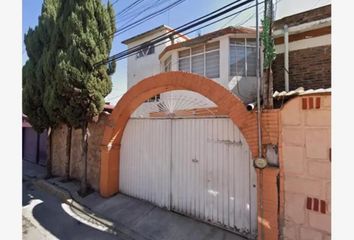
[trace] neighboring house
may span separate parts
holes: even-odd
[[[28,120],[27,116],[23,114],[22,117],[22,158],[23,160],[42,165],[46,165],[47,157],[47,131],[44,131],[44,132],[40,134],[35,131],[32,127]]]
[[[289,90],[294,90],[301,87],[305,89],[331,88],[331,5],[325,6],[285,17],[274,22],[274,30],[275,46],[277,55],[273,65],[273,70],[274,82],[273,87],[275,91],[281,91],[285,90],[285,75],[288,75],[289,81]],[[286,45],[288,45],[288,69],[284,66]],[[285,43],[284,36],[286,25],[288,29],[288,44]]]
[[[214,80],[229,90],[235,93],[245,104],[250,103],[255,101],[256,91],[256,33],[255,29],[240,27],[228,27],[223,29],[190,39],[183,35],[177,35],[177,39],[173,43],[170,41],[154,47],[149,47],[140,51],[135,55],[128,57],[127,76],[128,74],[128,89],[145,78],[162,72],[175,71],[180,71],[189,72],[201,75]],[[216,105],[206,98],[198,94],[183,90],[169,92],[160,94],[149,100],[152,101],[167,102],[165,105],[172,101],[176,102],[182,99],[185,103],[178,104],[180,109],[184,109],[207,107],[216,107]],[[162,34],[174,30],[164,25],[126,40],[122,42],[127,44],[129,49]],[[158,111],[164,111],[154,103],[144,103],[132,116],[137,117],[144,108],[151,112]]]

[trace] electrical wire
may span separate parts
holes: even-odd
[[[256,6],[255,4],[239,11],[228,15],[222,18],[207,24],[200,27],[196,29],[190,31],[185,34],[188,34],[197,31],[201,29],[209,26],[216,23],[231,17],[235,15],[239,15],[240,13],[252,8]],[[124,94],[119,94],[121,95],[114,96],[107,99],[109,101],[113,100],[123,95]],[[135,55],[135,53],[133,53],[131,54],[126,56],[119,59],[117,60],[121,60],[128,57]],[[157,45],[154,46],[156,47],[162,45],[170,41],[168,39],[168,41],[161,43]],[[171,62],[171,65],[176,64],[177,64],[178,60],[173,61],[175,62]],[[263,1],[261,2],[258,3],[261,4],[265,2]],[[233,26],[237,27],[236,25]]]
[[[195,22],[207,17],[211,15],[221,11],[222,10],[235,4],[241,1],[242,0],[237,0],[220,8],[203,16],[198,18],[183,25],[179,27],[174,29],[174,33],[175,32],[179,31],[179,29],[184,27]],[[118,28],[117,30],[113,32],[114,33],[108,35],[108,37],[114,36],[119,30]],[[169,33],[166,33],[162,35],[151,40],[154,40],[158,38],[168,34]],[[103,38],[102,40],[104,40]]]
[[[232,14],[226,16],[222,18],[207,24],[203,26],[196,29],[190,31],[184,34],[186,35],[190,33],[194,32],[209,26],[226,19],[230,17],[240,13],[256,6],[255,4],[244,9]],[[135,52],[134,52],[130,54],[121,58],[120,58],[116,60],[121,60],[134,55],[137,53]],[[171,40],[168,40],[166,41],[156,45],[154,45],[155,47],[160,46],[164,44],[169,42]],[[173,39],[179,38],[177,37],[173,37]],[[264,3],[264,1],[263,1],[258,4]]]
[[[162,35],[158,37],[157,37],[152,40],[147,41],[137,46],[114,55],[108,58],[94,64],[94,67],[105,64],[120,58],[133,52],[136,52],[145,48],[150,45],[154,45],[164,40],[172,37],[176,34],[174,29],[171,34],[170,31]],[[178,32],[183,32],[197,26],[216,18],[221,16],[227,13],[243,6],[250,2],[255,1],[253,0],[248,0],[243,2],[224,10],[222,10],[226,7],[221,8],[222,11],[218,13],[211,16],[210,17],[207,13],[208,17],[206,19],[205,16],[204,16],[190,22],[181,26],[182,27],[178,27]],[[235,2],[239,2],[241,0],[239,0]],[[203,19],[198,21],[197,22],[198,19]],[[215,11],[219,11],[221,10],[217,10]]]
[[[248,7],[240,11],[229,15],[210,23],[196,29],[188,32],[184,34],[186,35],[190,33],[194,32],[209,26],[223,20],[241,12],[245,11],[253,7],[255,7],[255,5]],[[134,55],[139,51],[136,51],[121,57],[115,60],[121,60]],[[166,41],[156,45],[154,45],[155,47],[160,46],[164,44],[169,42],[171,40],[168,40]],[[175,39],[175,37],[172,38]],[[261,3],[263,3],[262,1]]]
[[[128,25],[124,25],[123,27],[118,29],[112,33],[107,36],[109,38],[117,36],[131,29],[136,27],[153,18],[160,15],[169,10],[175,7],[185,1],[186,0],[178,0],[164,8],[159,10],[144,17]],[[156,7],[157,3],[160,2],[161,1],[157,1],[157,2],[155,5],[147,8],[148,9],[152,7]],[[105,39],[103,36],[98,42],[105,40]],[[133,19],[137,17],[141,12],[139,12]],[[118,15],[117,13],[116,17]],[[167,2],[169,1],[164,1]]]
[[[197,31],[201,29],[209,26],[216,23],[231,17],[247,10],[256,6],[255,4],[239,11],[228,15],[222,18],[207,24],[200,27],[196,29],[190,31],[185,34],[188,34]],[[123,94],[108,98],[109,101],[113,100],[123,95]],[[126,56],[119,59],[117,60],[121,60],[134,55],[137,53],[133,53],[131,54]],[[169,39],[168,41],[161,43],[157,45],[154,46],[156,47],[162,45],[170,41]],[[171,62],[171,65],[176,64],[177,64],[178,60],[173,61],[175,62]],[[258,4],[260,4],[264,3],[264,1],[263,1]],[[236,24],[235,27],[237,27]]]
[[[237,17],[241,14],[240,13],[236,15],[231,19],[224,24],[221,28],[223,28],[229,24],[231,22]],[[251,5],[250,3],[249,5]]]
[[[132,23],[127,26],[121,28],[117,31],[116,31],[114,35],[117,36],[135,27],[140,25],[150,19],[160,15],[167,11],[184,2],[186,0],[177,0],[171,4],[161,9],[142,18]]]
[[[132,8],[138,5],[145,0],[137,0],[133,2],[133,3],[129,5],[125,8],[116,14],[116,17],[120,15],[121,16]]]
[[[151,3],[144,5],[141,9],[137,9],[126,14],[125,16],[121,17],[120,18],[120,22],[122,22],[126,21],[126,23],[127,23],[133,20],[137,17],[141,15],[143,13],[147,12],[149,9],[157,7],[162,0],[156,0],[155,2],[151,4]],[[172,0],[165,0],[164,3],[171,1]],[[124,26],[124,27],[128,24],[126,24],[122,26]]]

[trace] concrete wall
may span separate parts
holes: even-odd
[[[308,239],[314,240],[319,239],[330,239],[331,233],[331,163],[330,158],[331,136],[331,95],[316,95],[308,96],[304,95],[293,99],[288,102],[281,111],[280,116],[280,142],[279,147],[280,167],[281,171],[280,178],[280,203],[281,207],[280,218],[281,239],[287,240]]]
[[[165,48],[172,43],[169,41],[165,40],[160,43],[156,44],[154,53],[143,57],[137,58],[135,53],[134,55],[128,57],[127,62],[127,81],[128,89],[130,88],[138,82],[147,77],[157,74],[161,72],[160,67],[159,55]],[[151,40],[168,32],[169,30],[165,29],[161,31],[153,34],[152,34],[133,42],[128,44],[128,49],[139,45],[147,41]],[[184,41],[184,39],[180,37],[173,40],[176,42]]]
[[[98,122],[90,122],[88,126],[90,135],[88,141],[88,164],[87,179],[88,183],[93,189],[98,190],[99,188],[100,156],[100,149],[104,128],[109,115],[104,112],[99,117]],[[53,131],[53,168],[52,173],[56,176],[65,176],[65,167],[67,164],[66,152],[67,128],[65,125],[61,125]],[[82,148],[81,142],[82,140],[82,134],[81,129],[73,129],[71,137],[71,148],[70,171],[70,178],[80,180],[82,173],[82,169],[83,165],[81,160]]]

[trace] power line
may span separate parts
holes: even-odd
[[[195,22],[207,17],[218,12],[241,1],[242,0],[237,0],[220,8],[210,13],[198,18],[183,25],[175,29],[174,30],[174,31],[178,31],[179,29],[184,27]],[[114,36],[119,30],[119,29],[113,32],[113,33],[108,35],[108,37]],[[170,33],[166,33],[162,35],[151,40],[154,40],[165,35],[169,34]],[[104,40],[103,38],[102,40]]]
[[[118,12],[116,16],[121,15],[128,11],[135,6],[136,6],[145,0],[137,0],[135,1],[131,4],[129,5],[125,8],[119,12]]]
[[[251,8],[255,7],[255,5],[253,5],[234,13],[233,13],[222,18],[214,21],[203,26],[193,30],[186,33],[184,34],[188,34],[199,30],[221,21],[235,15],[236,14],[238,14]],[[134,55],[138,52],[138,50],[133,52],[132,52],[122,56],[116,59],[115,61],[121,60]],[[166,41],[156,45],[154,45],[155,47],[160,46],[170,41],[171,40],[168,40]],[[260,4],[264,2],[265,1],[258,3]]]
[[[210,16],[210,13],[181,26],[174,30],[166,33],[149,41],[147,41],[137,46],[114,55],[110,57],[95,64],[94,63],[94,67],[104,64],[106,64],[117,59],[129,54],[140,50],[150,45],[154,45],[164,40],[172,37],[176,34],[176,30],[178,30],[178,32],[183,32],[190,29],[209,21],[223,15],[227,13],[243,6],[250,2],[255,1],[253,0],[248,0],[231,7],[227,9],[224,8],[229,5],[227,5],[213,12],[219,12],[215,14]],[[234,2],[239,2],[240,0],[236,1]],[[205,16],[209,16],[206,19]],[[220,12],[221,9],[222,11]],[[198,20],[201,19],[203,20]]]
[[[216,23],[231,17],[235,15],[237,16],[238,15],[243,12],[256,6],[256,4],[253,5],[239,11],[228,15],[222,18],[207,24],[200,27],[196,29],[190,31],[184,34],[188,34],[197,31],[201,29],[209,26]],[[113,97],[108,98],[107,100],[110,101],[119,97],[123,95],[124,94],[120,94]],[[132,56],[136,53],[132,53],[128,55],[116,60],[121,60],[128,57]],[[155,47],[162,45],[168,42],[170,40],[163,42],[159,44],[155,45]],[[177,60],[174,61],[176,62],[171,62],[171,64],[175,64],[179,61]],[[264,3],[264,1],[263,1],[258,4],[260,4]],[[234,26],[237,27],[237,25]]]
[[[153,40],[158,39],[154,41],[150,40],[134,48],[129,49],[115,55],[106,60],[108,64],[110,61],[119,60],[134,55],[135,53],[148,46],[153,45],[162,41],[166,39],[174,36],[174,32],[173,34],[169,34],[168,37],[164,37],[159,39],[159,37],[154,38]],[[226,18],[225,16],[224,18],[215,21],[202,27],[192,31],[191,32],[196,31],[203,28],[222,20]],[[203,23],[207,21],[204,20],[200,22],[202,23],[193,24],[192,26],[184,28],[183,31],[187,30]],[[155,46],[159,46],[168,42],[169,40],[167,41],[157,45]],[[253,0],[249,0],[249,1],[242,3],[243,5],[248,3],[252,1]],[[238,13],[234,13],[226,17],[228,17]],[[250,8],[251,7],[241,10],[244,11]],[[164,34],[160,36],[163,36],[167,34]],[[183,26],[187,25],[188,24],[184,24]],[[106,63],[102,63],[100,64],[104,64]],[[195,20],[191,21],[194,22]]]
[[[124,26],[123,27],[118,29],[112,33],[107,36],[108,37],[114,37],[119,35],[135,27],[140,25],[150,19],[160,15],[178,5],[185,1],[186,0],[178,0],[164,8],[157,11],[146,16],[145,17],[138,20],[131,24]],[[103,37],[99,40],[98,41],[100,42],[106,39]],[[159,2],[158,0],[155,5]],[[150,6],[152,7],[147,7],[150,8],[155,6]],[[141,13],[140,11],[139,15]],[[136,17],[135,15],[134,19]]]
[[[231,22],[237,17],[238,17],[240,13],[238,14],[237,14],[231,19],[224,24],[221,28],[223,28]]]
[[[120,22],[125,22],[123,21],[129,22],[133,20],[137,17],[143,13],[147,12],[148,10],[157,6],[159,6],[159,3],[163,0],[156,0],[156,1],[152,3],[146,4],[140,9],[135,9],[135,10],[128,13],[124,16],[120,17]],[[165,3],[170,1],[172,0],[166,0],[162,3]]]
[[[172,8],[184,2],[186,0],[178,0],[176,1],[162,9],[159,10],[146,16],[146,17],[140,19],[132,23],[127,26],[123,27],[114,33],[115,37],[116,36],[125,32],[139,25],[140,25],[150,19],[160,15]]]

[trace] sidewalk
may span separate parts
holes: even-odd
[[[221,229],[169,211],[155,206],[147,202],[130,197],[123,194],[119,194],[107,199],[103,198],[96,192],[93,193],[82,199],[77,193],[80,185],[78,181],[62,182],[60,177],[47,180],[39,180],[35,183],[40,188],[53,194],[76,209],[76,213],[89,222],[107,228],[113,233],[127,236],[131,239],[144,240],[170,240],[174,239],[178,240],[182,239],[205,240],[217,240],[221,239],[230,240],[241,240],[245,238]]]

